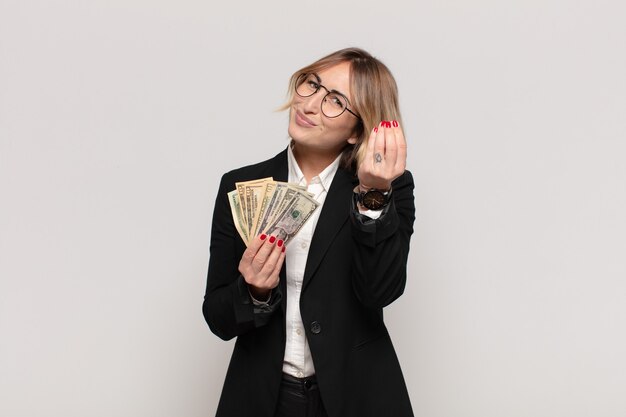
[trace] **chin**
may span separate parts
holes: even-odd
[[[293,135],[296,134],[298,126],[297,125],[295,121],[295,114],[293,110],[294,109],[291,109],[289,114],[288,133],[291,138],[293,138]]]
[[[294,140],[294,136],[297,136],[296,129],[295,131],[294,126],[290,121],[288,128],[288,134],[291,139]]]
[[[291,139],[298,143],[302,143],[305,142],[312,132],[306,129],[299,126],[294,122],[290,121],[288,128],[288,134]]]

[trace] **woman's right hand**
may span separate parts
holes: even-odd
[[[276,236],[269,236],[262,234],[253,240],[243,254],[238,268],[249,287],[250,292],[255,299],[264,300],[268,298],[272,289],[279,285],[279,274],[283,264],[285,256],[285,248],[283,240],[276,240]]]

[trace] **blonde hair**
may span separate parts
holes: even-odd
[[[341,163],[342,167],[356,172],[360,163],[363,159],[367,148],[367,142],[373,128],[377,126],[383,120],[396,120],[401,124],[401,118],[399,109],[397,85],[393,76],[387,67],[380,61],[364,50],[352,47],[336,51],[295,72],[290,78],[288,102],[280,109],[285,110],[289,108],[292,102],[298,77],[306,73],[315,73],[344,62],[350,62],[350,84],[352,95],[351,109],[359,115],[361,119],[354,128],[357,139],[355,145],[347,144],[342,153]]]

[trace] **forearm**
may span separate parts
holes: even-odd
[[[234,186],[232,179],[227,181],[226,176],[222,178],[215,205],[211,234],[210,255],[206,290],[203,306],[203,313],[208,325],[218,337],[227,340],[267,323],[279,304],[281,296],[280,292],[277,288],[273,293],[268,307],[256,306],[252,303],[247,285],[237,268],[241,255],[238,251],[236,241],[239,237],[234,226],[227,198],[227,191]]]
[[[203,314],[207,323],[214,334],[223,339],[228,340],[254,329],[267,324],[280,304],[282,296],[279,287],[274,290],[268,303],[259,305],[255,305],[250,297],[247,286],[242,276],[238,276],[230,285],[207,292],[203,305]]]
[[[414,186],[411,175],[408,171],[393,185],[393,197],[386,210],[378,219],[371,219],[353,212],[351,218],[354,243],[353,258],[353,286],[359,300],[365,305],[372,308],[381,308],[391,303],[403,293],[406,282],[406,271],[410,240],[413,231],[414,211],[413,190]]]

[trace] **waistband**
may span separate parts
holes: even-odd
[[[315,375],[310,376],[302,378],[298,378],[285,373],[283,373],[282,379],[283,383],[291,386],[300,388],[303,390],[309,390],[317,387],[317,381]]]

